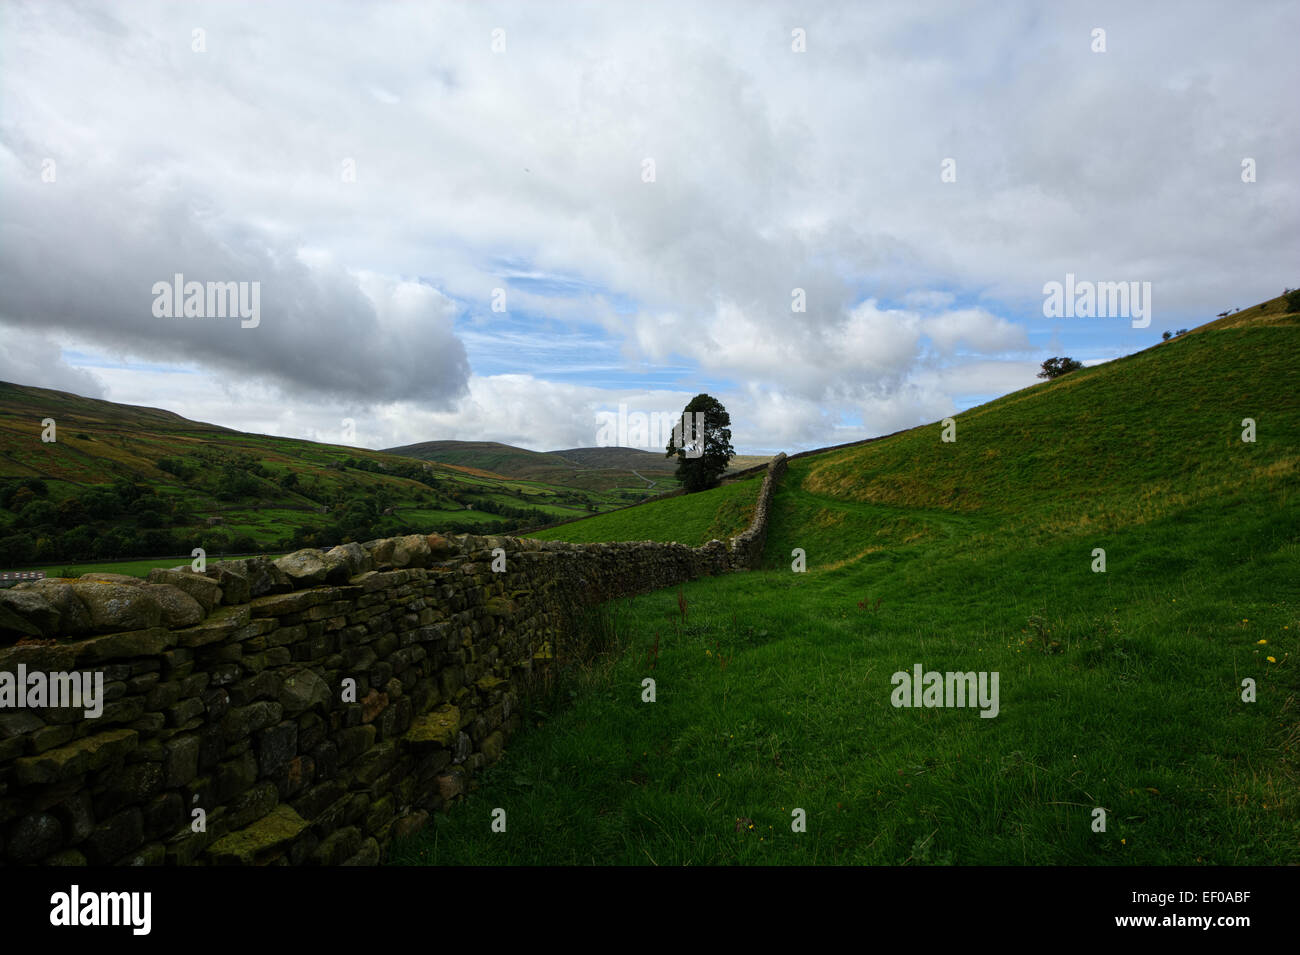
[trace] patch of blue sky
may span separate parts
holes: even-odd
[[[456,335],[463,342],[472,368],[477,375],[526,374],[547,380],[591,384],[594,377],[614,374],[626,364],[621,354],[619,342],[602,329],[592,326],[579,326],[523,311],[512,311],[465,316],[456,322]]]
[[[600,286],[578,279],[542,273],[516,274],[504,276],[510,287],[535,295],[571,298],[596,294],[603,294],[604,290]]]
[[[995,393],[972,393],[968,394],[955,394],[951,396],[954,405],[959,413],[970,409],[992,401],[1003,395]]]
[[[70,367],[92,369],[115,369],[141,372],[186,375],[193,375],[202,373],[197,367],[183,365],[133,361],[69,349],[61,349],[61,357]]]

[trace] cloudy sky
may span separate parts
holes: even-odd
[[[1051,354],[1102,362],[1300,284],[1300,116],[1295,108],[1300,7],[1293,2],[951,3],[556,3],[68,3],[0,3],[0,379],[166,409],[243,430],[340,442],[344,418],[355,421],[356,445],[378,448],[431,439],[498,440],[540,450],[597,444],[600,411],[677,412],[694,393],[710,392],[729,408],[738,451],[793,451],[880,434],[937,419],[1029,384]],[[1125,316],[1044,317],[1044,283],[1078,281],[1151,283],[1149,327]],[[179,274],[187,281],[258,283],[259,318],[169,315],[154,288]]]

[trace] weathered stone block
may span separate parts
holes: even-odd
[[[228,741],[246,738],[258,730],[263,729],[279,721],[282,715],[282,707],[276,702],[260,701],[243,707],[233,707],[225,716],[223,722],[223,730]]]
[[[287,576],[296,588],[306,587],[325,582],[330,568],[325,561],[321,551],[311,548],[300,550],[274,561],[274,565]]]
[[[454,745],[461,723],[461,713],[455,705],[444,704],[433,711],[415,719],[403,738],[415,748],[434,746],[451,749]]]
[[[248,604],[217,608],[203,621],[198,625],[174,631],[177,645],[186,648],[198,647],[233,638],[239,630],[247,625],[251,619],[251,612]]]
[[[145,593],[138,585],[94,579],[92,575],[85,575],[71,585],[74,592],[89,613],[91,629],[99,632],[143,630],[158,627],[162,620],[163,610],[157,600]]]
[[[121,812],[96,826],[94,830],[81,847],[91,865],[107,865],[129,852],[143,842],[143,813],[137,806]]]
[[[175,788],[187,784],[197,776],[199,759],[200,743],[199,737],[194,735],[186,735],[175,738],[166,744],[166,756],[164,760],[164,771],[165,785],[169,788]]]
[[[118,729],[95,734],[35,756],[20,758],[14,762],[16,777],[20,785],[48,784],[102,768],[115,760],[124,758],[138,743],[138,732],[126,729]]]
[[[257,734],[259,774],[262,778],[274,775],[284,768],[297,753],[297,723],[291,720],[285,720]]]
[[[63,826],[57,817],[50,813],[34,813],[22,817],[10,827],[6,840],[7,853],[10,860],[19,864],[34,863],[57,850],[63,845]]]
[[[209,847],[207,854],[215,864],[240,864],[245,865],[264,862],[278,850],[283,849],[307,829],[308,823],[289,806],[280,804],[260,819],[245,828],[222,837]]]
[[[221,602],[222,592],[220,585],[210,577],[190,570],[162,569],[152,569],[149,574],[147,580],[149,584],[166,585],[174,587],[187,595],[199,604],[204,613],[209,613]]]
[[[347,827],[339,829],[323,839],[312,857],[318,864],[329,866],[339,865],[356,854],[360,849],[363,837],[359,827]]]
[[[79,667],[92,666],[108,660],[116,660],[157,655],[176,644],[177,638],[174,632],[162,627],[155,626],[149,629],[131,630],[90,638],[71,645],[76,654],[76,660]]]
[[[204,618],[206,611],[198,601],[185,591],[173,585],[160,583],[147,583],[140,589],[158,602],[162,609],[161,625],[173,628],[187,627],[197,624]]]

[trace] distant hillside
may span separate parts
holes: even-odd
[[[559,450],[552,453],[582,467],[593,468],[620,468],[630,470],[634,469],[642,471],[671,471],[676,464],[668,459],[664,451],[650,451],[627,447],[589,447]]]
[[[0,570],[63,562],[188,554],[196,546],[214,553],[279,549],[414,532],[501,532],[615,508],[642,498],[646,482],[633,480],[623,491],[560,487],[488,474],[465,462],[434,463],[368,450],[237,431],[184,418],[169,411],[125,405],[14,383],[0,383]],[[42,441],[43,420],[54,419],[56,441]]]
[[[423,460],[476,468],[504,477],[595,491],[611,491],[617,489],[636,489],[657,494],[676,489],[675,464],[661,454],[630,448],[616,447],[572,449],[565,451],[538,452],[499,443],[445,440],[427,442],[387,449],[387,453]]]

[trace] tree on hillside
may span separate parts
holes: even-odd
[[[1054,379],[1082,367],[1082,363],[1068,357],[1053,357],[1043,362],[1037,377],[1047,379]]]
[[[668,443],[666,457],[678,457],[676,476],[687,492],[691,493],[717,486],[735,452],[731,445],[730,417],[724,406],[715,398],[703,393],[692,398],[683,411],[684,422],[680,420]]]

